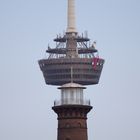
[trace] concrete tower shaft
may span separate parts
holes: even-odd
[[[76,28],[76,24],[75,20],[76,22],[75,9],[75,0],[68,0],[68,4],[67,19],[67,24],[66,39],[67,37],[66,46],[67,51],[66,53],[66,57],[70,58],[74,58],[78,57],[77,44],[76,38],[77,34]]]
[[[78,32],[76,30],[75,17],[75,0],[68,0],[68,14],[67,19],[68,17],[67,22],[67,31],[68,33],[72,33],[73,31],[73,33]]]

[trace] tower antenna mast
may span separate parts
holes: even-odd
[[[67,15],[68,13],[67,18],[67,32],[69,33],[73,32],[77,32],[76,29],[76,24],[75,19],[76,21],[75,14],[75,0],[68,0],[68,10]]]

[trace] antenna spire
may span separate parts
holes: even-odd
[[[68,17],[67,21],[68,19],[67,24],[67,32],[69,33],[74,32],[78,32],[76,31],[75,20],[75,0],[68,0],[68,13],[67,17],[68,15],[67,19]]]

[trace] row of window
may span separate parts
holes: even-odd
[[[80,73],[93,72],[93,68],[89,69],[82,69],[78,68],[80,69],[72,69],[74,70],[68,69],[58,69],[46,70],[46,72],[50,74],[59,73],[71,73],[72,70],[74,74],[75,73],[77,72]]]
[[[73,125],[73,127],[70,123],[66,123],[65,126],[60,126],[59,124],[59,128],[72,128],[76,127],[81,128],[82,126],[82,125],[79,121],[78,123]]]
[[[98,75],[93,75],[81,74],[77,74],[75,75],[74,73],[73,78],[74,79],[83,79],[81,78],[86,79],[84,78],[89,79],[95,79],[99,77]],[[48,79],[63,79],[61,80],[66,79],[71,79],[71,75],[69,74],[65,74],[61,75],[49,75],[45,77]]]
[[[72,65],[76,64],[74,65],[81,64],[87,64],[85,65],[89,64],[93,64],[92,63],[91,59],[82,59],[82,57],[80,61],[80,59],[76,59],[70,60],[72,59],[55,59],[57,60],[53,59],[51,61],[51,58],[48,62],[40,63],[40,67],[42,67],[52,65],[59,65],[57,66],[62,65],[62,66],[65,65],[74,64]],[[60,61],[57,61],[58,60]]]

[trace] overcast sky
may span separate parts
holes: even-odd
[[[57,116],[51,109],[52,106],[55,99],[59,99],[60,92],[56,86],[51,86],[45,85],[43,77],[38,65],[38,60],[45,57],[45,51],[49,42],[51,47],[55,47],[55,43],[53,41],[57,34],[62,33],[66,30],[67,10],[67,0],[0,0],[0,140],[56,140],[57,134]],[[100,56],[106,60],[101,77],[99,85],[93,86],[89,86],[85,91],[86,98],[90,98],[93,109],[88,116],[88,136],[89,140],[140,140],[140,0],[76,0],[76,24],[78,32],[81,33],[87,30],[91,41],[97,40],[97,49],[99,50]]]

